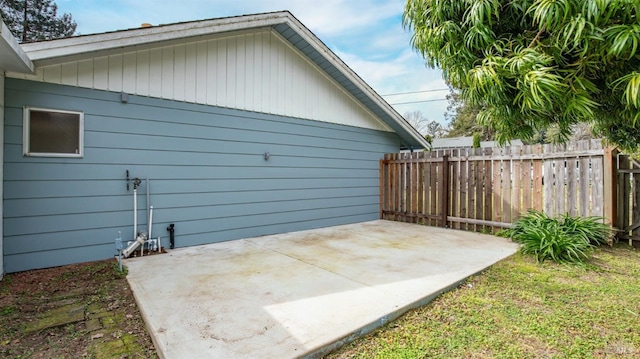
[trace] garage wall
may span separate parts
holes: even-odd
[[[384,153],[398,151],[400,141],[394,133],[369,129],[131,95],[126,103],[121,102],[121,94],[7,78],[6,82],[4,212],[5,265],[7,272],[12,272],[112,257],[115,252],[113,242],[119,230],[126,241],[133,237],[133,195],[126,188],[125,171],[129,169],[131,177],[150,178],[151,203],[154,207],[154,237],[162,235],[164,245],[168,246],[167,225],[175,222],[177,247],[181,247],[262,235],[378,219],[379,160]],[[67,110],[85,111],[85,155],[82,159],[23,157],[22,152],[22,107],[26,105]],[[143,184],[137,201],[144,207],[146,189]],[[145,226],[145,209],[139,211],[139,223]],[[272,155],[267,162],[263,157],[266,151]]]

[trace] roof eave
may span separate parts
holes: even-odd
[[[34,69],[34,65],[30,59],[20,46],[17,41],[3,21],[0,21],[0,52],[3,56],[0,56],[0,70],[30,74],[35,73]]]
[[[142,46],[148,44],[211,35],[211,28],[215,28],[217,33],[221,33],[261,27],[269,27],[282,22],[287,12],[270,13],[222,18],[147,27],[89,35],[24,44],[21,46],[28,54],[32,61],[39,63],[45,63],[51,59],[62,58],[72,55],[83,53],[89,53],[128,47]]]

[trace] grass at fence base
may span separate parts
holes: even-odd
[[[396,321],[334,353],[331,358],[598,358],[612,357],[621,358],[640,358],[640,260],[640,252],[625,245],[617,245],[613,248],[605,246],[597,248],[587,266],[569,266],[547,261],[539,264],[531,257],[519,253],[497,264],[481,274],[470,278],[458,288],[443,295],[427,306],[411,311]]]

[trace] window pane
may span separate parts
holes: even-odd
[[[30,147],[29,152],[40,153],[57,153],[74,154],[79,153],[79,144],[80,118],[79,114],[69,113],[51,112],[32,110],[30,112],[30,124],[29,141]]]

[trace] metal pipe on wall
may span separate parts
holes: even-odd
[[[137,237],[137,186],[134,185],[133,195],[134,199],[133,207],[134,215],[134,221],[133,226],[134,234],[133,239],[135,240]]]
[[[153,206],[150,206],[149,209],[149,214],[150,212],[148,219],[149,219],[148,234],[148,238],[151,239],[152,239],[152,232],[153,210]]]
[[[145,178],[146,192],[146,216],[148,233],[148,238],[151,239],[150,222],[150,193],[149,178]]]

